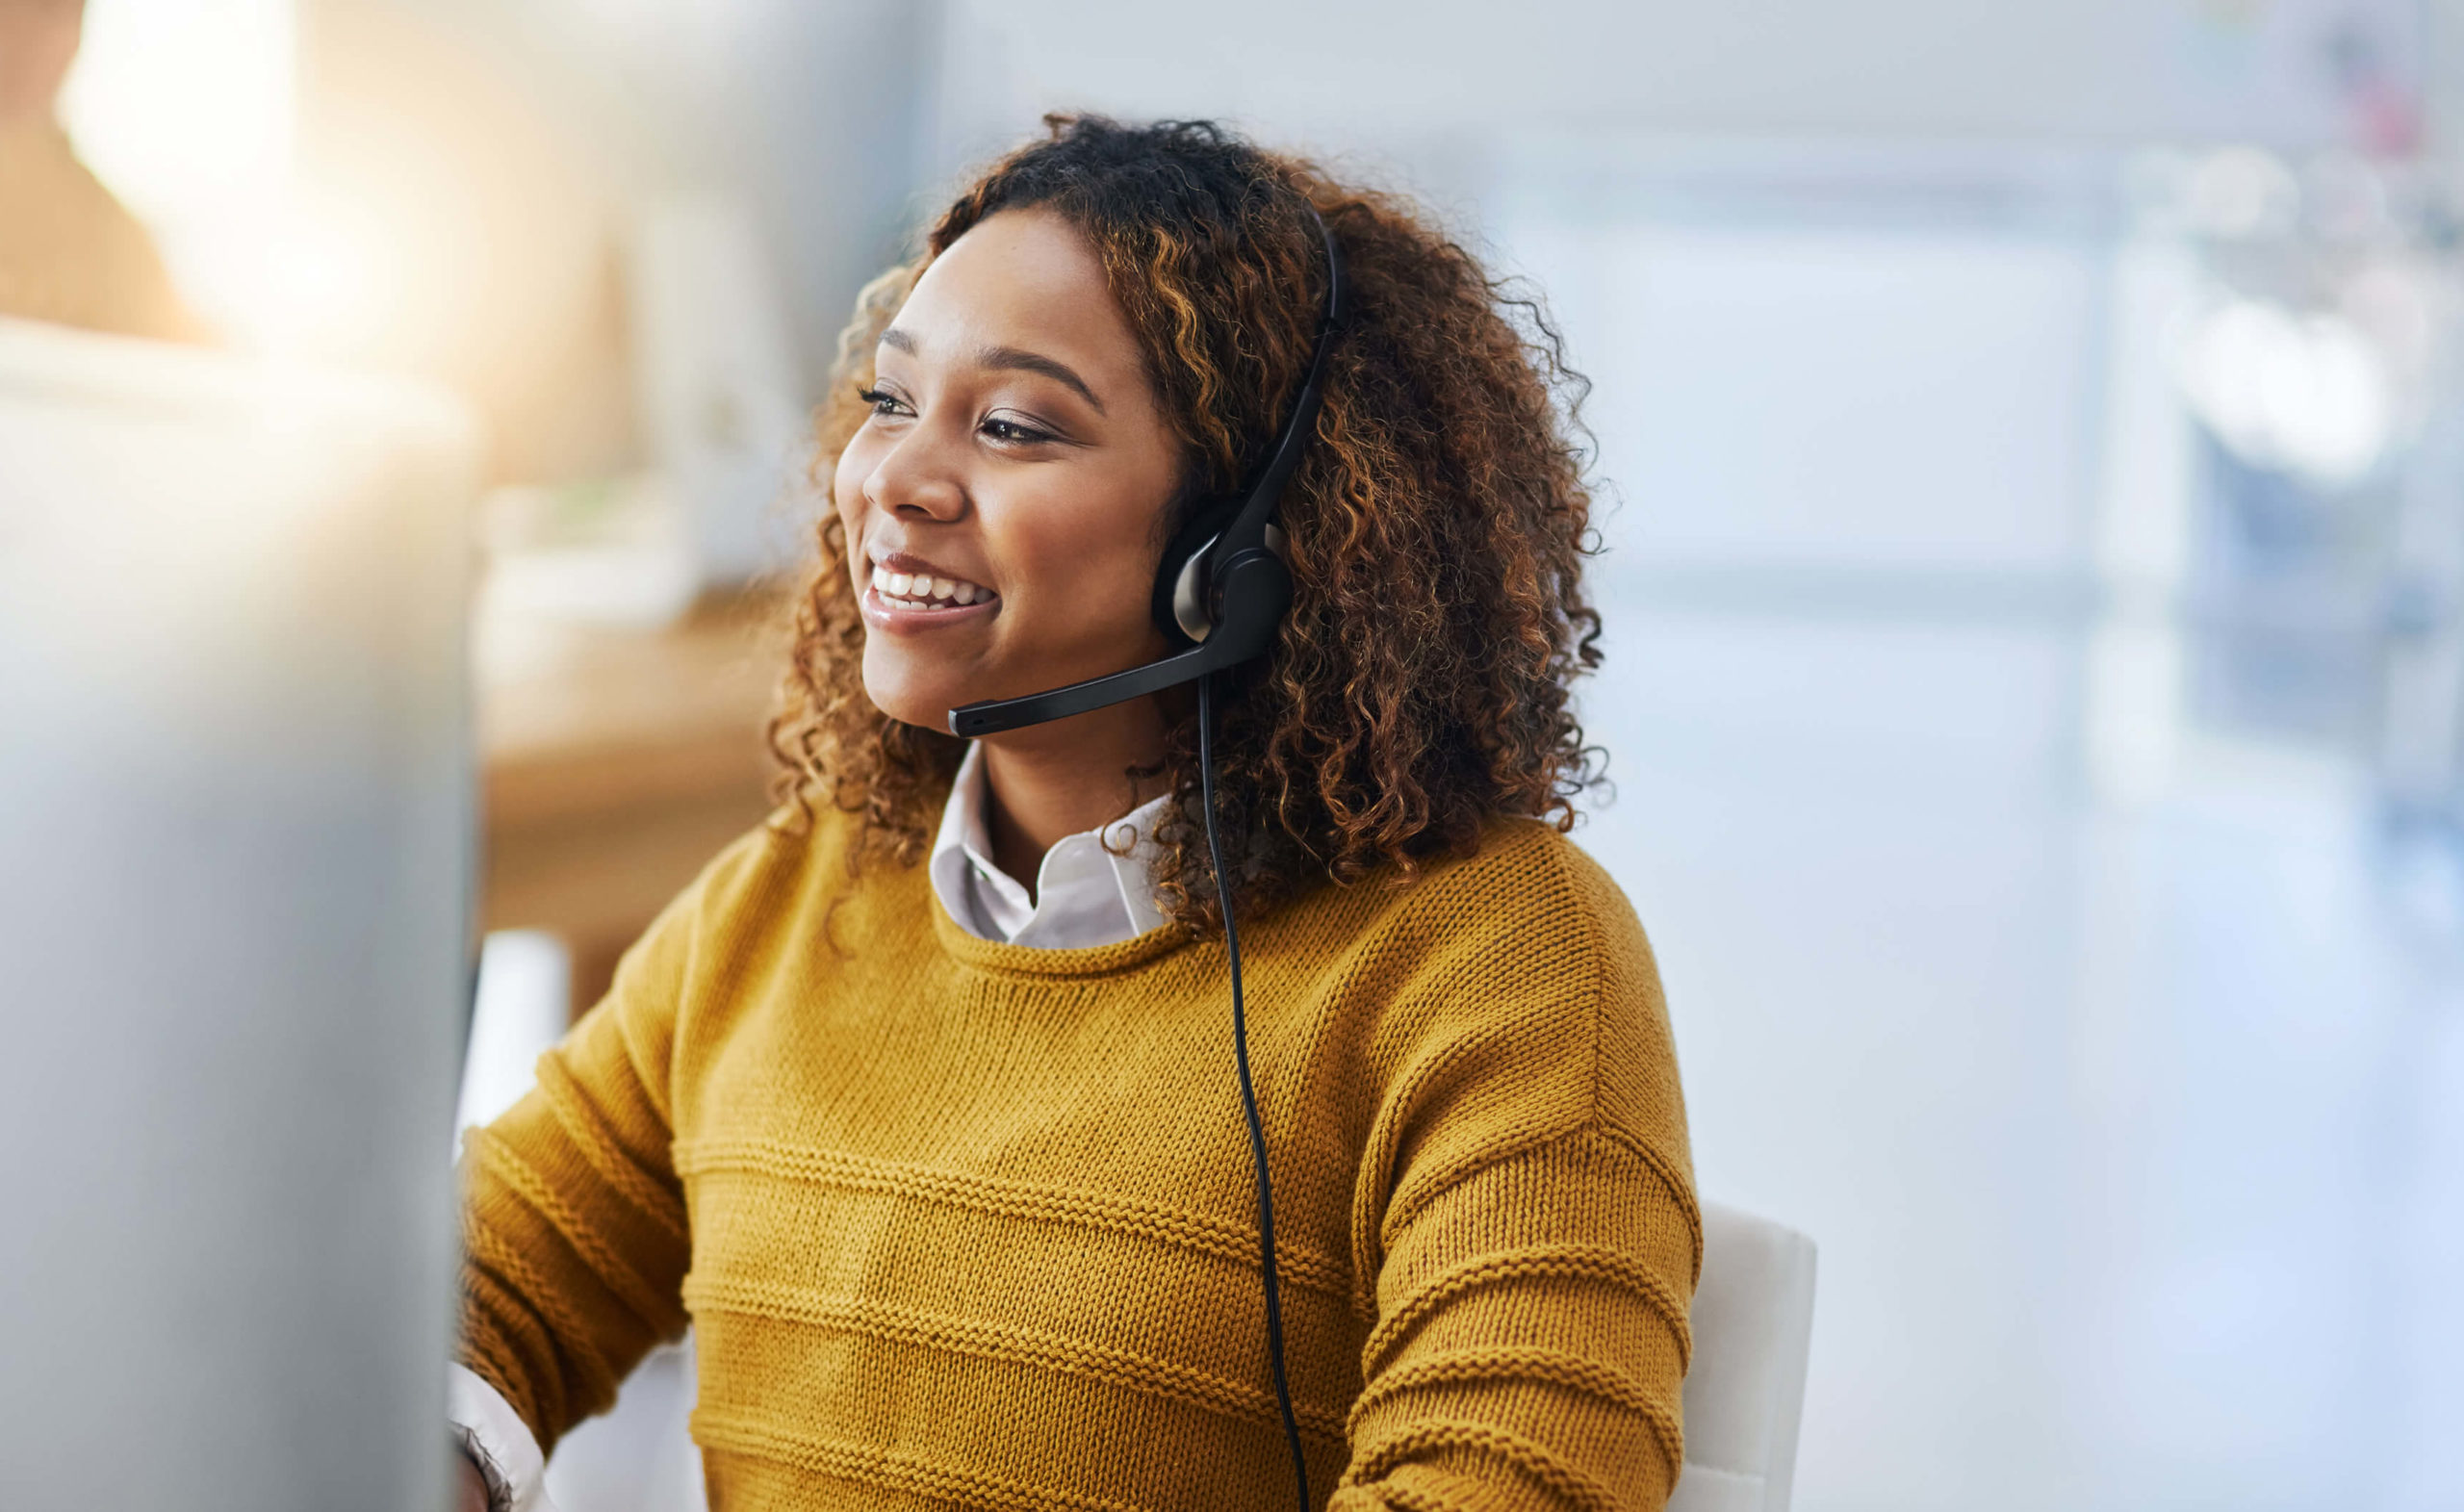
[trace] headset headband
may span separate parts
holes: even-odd
[[[1346,289],[1343,267],[1336,242],[1313,204],[1309,210],[1322,237],[1328,272],[1328,294],[1316,346],[1299,394],[1269,457],[1252,483],[1239,510],[1223,529],[1210,554],[1224,562],[1243,551],[1264,547],[1264,533],[1286,484],[1313,434],[1322,397],[1322,382],[1328,355],[1346,314]]]

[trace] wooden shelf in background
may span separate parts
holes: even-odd
[[[538,928],[560,935],[573,953],[576,1011],[598,1001],[620,956],[669,900],[727,843],[763,818],[771,765],[761,734],[787,649],[781,600],[749,594],[707,599],[679,624],[656,631],[566,627],[535,636],[512,668],[481,666],[478,718],[485,784],[484,928]]]

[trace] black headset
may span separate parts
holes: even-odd
[[[1303,385],[1267,460],[1245,494],[1209,501],[1193,510],[1161,557],[1150,608],[1159,627],[1181,650],[1156,662],[1039,693],[967,705],[949,711],[949,729],[962,738],[1001,732],[1075,715],[1194,680],[1198,691],[1198,730],[1204,824],[1224,923],[1233,1008],[1236,1068],[1251,1151],[1259,1217],[1270,1371],[1303,1512],[1311,1505],[1308,1478],[1285,1368],[1271,1191],[1265,1141],[1248,1062],[1237,923],[1218,833],[1212,754],[1212,675],[1253,659],[1268,651],[1293,596],[1282,533],[1271,521],[1280,495],[1316,427],[1327,357],[1347,315],[1343,266],[1337,243],[1314,206],[1309,207],[1324,246],[1328,278],[1326,306]]]

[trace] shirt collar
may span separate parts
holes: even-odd
[[[1088,948],[1134,938],[1165,922],[1150,885],[1151,864],[1158,849],[1152,833],[1170,799],[1161,796],[1106,826],[1062,838],[1042,859],[1034,894],[993,863],[987,812],[988,798],[981,746],[971,743],[956,777],[927,865],[937,898],[954,920],[978,937],[1046,949]],[[1102,841],[1109,834],[1115,847],[1109,851]]]

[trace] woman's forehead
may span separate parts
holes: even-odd
[[[891,345],[934,365],[966,361],[976,353],[1000,348],[1043,352],[1095,378],[1142,384],[1142,359],[1134,334],[1112,295],[1099,256],[1085,235],[1061,216],[1041,209],[999,212],[966,231],[929,266],[893,321]]]

